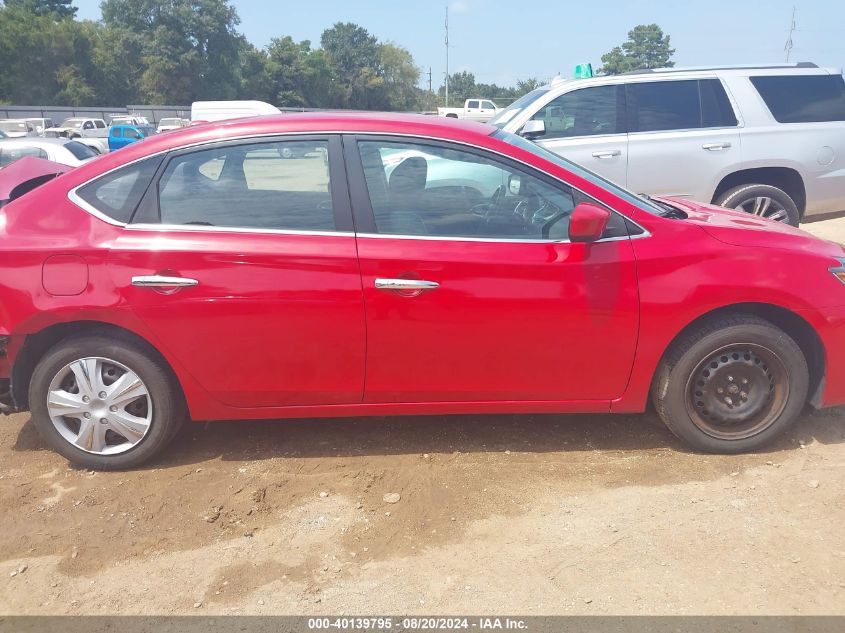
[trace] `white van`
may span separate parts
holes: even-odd
[[[198,101],[193,103],[191,109],[191,125],[202,123],[246,117],[273,114],[279,114],[281,110],[263,101]]]

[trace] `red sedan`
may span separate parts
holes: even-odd
[[[737,452],[755,449],[785,430],[807,403],[820,407],[845,404],[845,253],[842,248],[781,224],[679,199],[652,199],[636,196],[517,136],[483,125],[416,116],[325,114],[275,116],[198,126],[155,137],[81,166],[0,209],[0,392],[5,412],[29,409],[44,441],[71,461],[93,468],[131,468],[161,451],[185,420],[511,412],[639,412],[651,399],[669,428],[697,451]]]

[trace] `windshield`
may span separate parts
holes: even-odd
[[[516,116],[521,111],[529,105],[546,94],[550,89],[549,85],[536,89],[522,96],[506,108],[498,113],[494,118],[489,121],[489,124],[502,128],[505,124]]]
[[[81,128],[84,122],[84,119],[66,119],[60,127],[67,128]]]
[[[27,133],[27,127],[26,123],[19,121],[0,121],[0,130],[6,133]]]
[[[164,118],[159,121],[159,126],[178,126],[181,121],[177,118]]]
[[[627,190],[595,173],[513,133],[497,130],[491,136],[527,151],[559,166],[609,191],[618,197],[623,199],[636,207],[654,215],[663,215],[664,210],[645,199]]]
[[[70,141],[63,146],[72,153],[78,160],[86,160],[92,158],[98,155],[90,147],[81,143],[74,141]]]

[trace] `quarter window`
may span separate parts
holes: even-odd
[[[128,223],[146,190],[162,159],[161,157],[152,157],[123,167],[101,177],[77,190],[79,197],[102,213],[120,222]]]
[[[358,143],[377,233],[413,236],[531,240],[567,240],[569,219],[579,194],[562,183],[552,184],[532,174],[479,154],[438,145],[367,141]]]
[[[578,89],[564,94],[551,101],[534,115],[531,119],[544,121],[546,131],[542,138],[560,138],[624,133],[625,129],[621,121],[619,102],[619,89],[614,85]]]
[[[162,223],[172,225],[192,225],[277,230],[331,231],[336,229],[330,187],[329,165],[327,161],[328,145],[326,141],[284,141],[233,145],[193,152],[175,157],[168,164],[158,184],[160,218]]]
[[[793,75],[791,76],[760,76],[751,78],[752,83],[760,94],[774,117],[780,123],[845,121],[845,81],[841,75]]]

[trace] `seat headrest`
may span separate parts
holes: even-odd
[[[402,194],[420,192],[425,189],[427,178],[427,162],[425,158],[412,156],[405,159],[394,169],[390,176],[389,183],[389,189],[391,193],[397,193]]]

